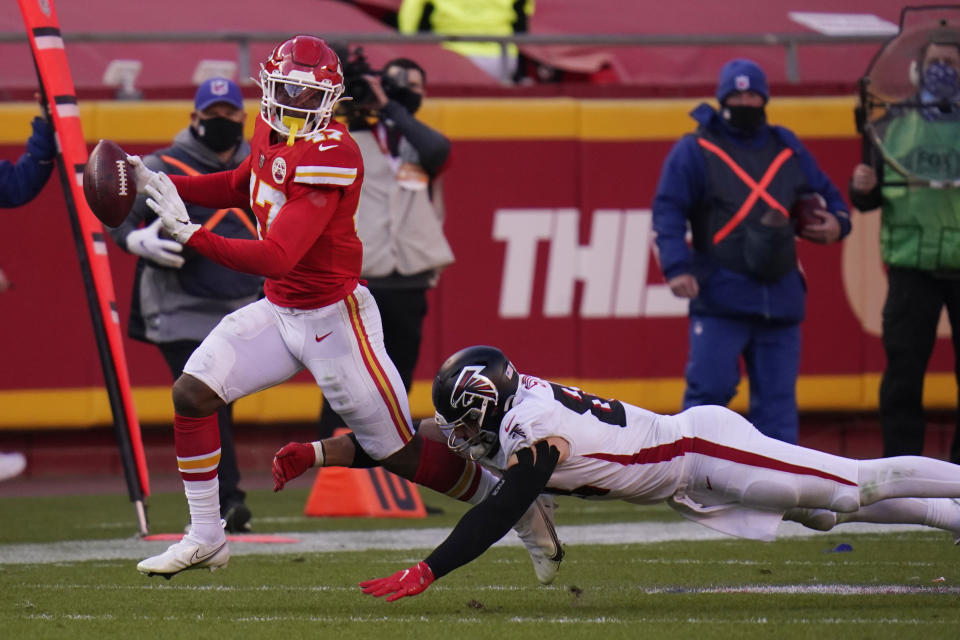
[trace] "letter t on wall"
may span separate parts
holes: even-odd
[[[493,239],[506,242],[505,257],[500,290],[499,313],[500,317],[529,317],[531,308],[538,242],[550,239],[552,235],[554,213],[553,209],[499,209],[494,213]]]

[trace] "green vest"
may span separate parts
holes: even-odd
[[[887,186],[882,188],[883,206],[881,233],[882,260],[888,265],[929,270],[960,270],[960,189],[935,189],[923,187]],[[907,169],[916,175],[934,179],[952,180],[960,178],[960,121],[925,121],[917,110],[912,109],[904,114],[892,119],[883,136],[887,152]]]

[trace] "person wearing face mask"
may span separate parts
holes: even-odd
[[[956,230],[960,225],[960,196],[956,189],[939,189],[906,183],[891,171],[893,184],[884,184],[884,162],[880,150],[871,145],[867,153],[868,162],[856,165],[849,187],[850,202],[861,212],[881,210],[881,254],[887,269],[887,294],[882,313],[882,339],[887,360],[879,391],[879,411],[885,457],[922,452],[926,427],[923,403],[924,376],[937,338],[937,327],[944,306],[952,328],[955,363],[960,364],[960,254],[956,250]],[[947,27],[932,29],[910,74],[917,91],[910,104],[896,105],[888,111],[884,142],[887,152],[912,171],[952,182],[960,177],[956,160],[960,147],[960,32]],[[951,462],[960,463],[960,416],[949,454]],[[926,159],[923,167],[917,167],[918,159]]]
[[[791,130],[768,124],[765,109],[770,97],[766,75],[754,61],[735,58],[721,69],[716,93],[719,109],[703,103],[690,112],[699,128],[677,142],[664,162],[653,204],[653,221],[662,272],[674,295],[689,299],[689,350],[683,408],[701,405],[727,405],[734,396],[740,379],[739,360],[743,359],[750,383],[749,419],[764,435],[795,444],[797,437],[798,420],[795,388],[800,363],[800,324],[804,318],[806,285],[797,264],[795,230],[789,214],[797,197],[813,192],[822,196],[826,205],[815,213],[821,222],[804,226],[796,234],[807,240],[827,245],[848,235],[851,223],[842,196]],[[692,247],[686,243],[688,227],[692,232]]]
[[[161,221],[147,205],[145,196],[140,196],[123,225],[107,230],[119,247],[138,256],[128,331],[132,338],[157,345],[174,378],[179,377],[189,356],[224,316],[261,297],[262,277],[238,272],[215,263],[166,236],[161,230]],[[173,175],[199,175],[235,169],[249,154],[249,144],[242,138],[245,113],[241,91],[235,83],[226,78],[213,78],[202,83],[196,92],[189,125],[176,135],[172,145],[144,157],[142,162],[151,169]],[[232,404],[218,410],[221,450],[219,485],[221,513],[229,532],[244,532],[250,529],[251,512],[245,503],[245,494],[239,487],[240,476],[233,443]],[[249,210],[240,208],[214,209],[191,205],[187,207],[191,219],[223,236],[234,238],[257,238],[256,224]]]
[[[405,387],[409,393],[419,354],[423,321],[427,311],[427,291],[437,283],[441,270],[453,262],[454,256],[443,232],[444,213],[440,175],[449,159],[451,143],[444,135],[416,118],[425,93],[426,73],[420,65],[405,57],[387,62],[379,76],[371,73],[363,75],[369,89],[359,101],[347,102],[345,115],[351,134],[358,144],[364,162],[365,174],[356,218],[358,234],[363,244],[362,276],[376,301],[381,314],[386,351],[397,367]],[[325,400],[318,425],[321,436],[328,436],[343,423]]]

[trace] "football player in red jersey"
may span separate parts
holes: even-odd
[[[230,553],[219,516],[218,485],[219,436],[215,411],[224,404],[282,382],[307,367],[332,406],[352,430],[357,446],[353,466],[381,465],[403,477],[470,503],[484,499],[500,479],[487,469],[451,454],[443,444],[415,437],[404,386],[384,348],[380,316],[373,298],[359,280],[363,251],[353,223],[364,173],[360,151],[344,126],[331,119],[345,88],[338,55],[323,40],[302,34],[280,44],[260,69],[262,99],[248,159],[235,170],[198,176],[168,176],[148,170],[137,157],[132,157],[138,191],[149,194],[148,204],[158,214],[166,231],[177,241],[228,268],[265,276],[264,298],[226,316],[193,353],[173,387],[175,448],[191,516],[191,528],[180,542],[138,564],[140,573],[169,577],[186,569],[226,567]],[[562,554],[547,508],[536,502],[518,532],[530,551],[540,581],[553,580]],[[249,205],[258,219],[258,240],[223,238],[190,221],[182,200],[214,208]],[[308,446],[295,451],[298,461],[319,466],[325,462],[322,447]]]

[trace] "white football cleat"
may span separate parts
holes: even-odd
[[[179,542],[172,545],[164,552],[158,555],[150,557],[138,563],[137,570],[149,577],[159,575],[169,580],[175,575],[186,570],[206,568],[212,571],[227,567],[230,556],[229,547],[226,539],[217,544],[206,544],[192,538],[190,532]]]
[[[557,574],[565,553],[554,527],[554,513],[556,502],[552,495],[540,494],[513,528],[523,542],[532,560],[537,578],[544,585],[552,584]]]

